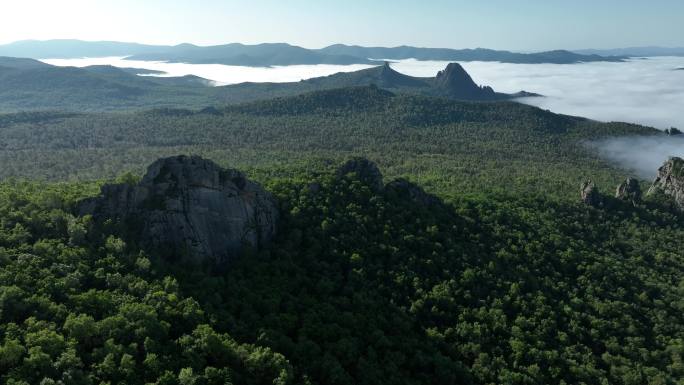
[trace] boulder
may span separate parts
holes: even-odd
[[[616,198],[622,200],[630,202],[636,205],[641,199],[641,190],[640,185],[637,179],[629,177],[622,183],[617,187],[615,195]]]
[[[581,186],[580,192],[581,196],[581,201],[586,204],[595,207],[599,207],[602,203],[602,199],[597,187],[592,181],[585,181]]]
[[[661,193],[673,200],[675,204],[680,210],[684,210],[684,159],[677,157],[671,157],[659,168],[657,176],[647,194],[650,195]]]
[[[100,196],[80,203],[80,214],[92,214],[97,223],[111,218],[123,224],[140,245],[163,257],[200,263],[209,262],[223,264],[238,254],[247,246],[258,248],[269,242],[275,234],[278,215],[277,206],[273,197],[259,185],[249,180],[240,171],[222,168],[213,162],[196,156],[176,156],[158,160],[151,165],[140,182],[136,184],[103,185]]]
[[[341,177],[351,173],[356,175],[362,182],[367,184],[373,191],[378,192],[383,189],[383,176],[375,163],[364,158],[357,157],[351,159],[337,169],[337,173],[338,177]]]

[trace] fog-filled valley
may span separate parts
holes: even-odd
[[[684,127],[684,115],[680,111],[684,94],[684,72],[676,70],[684,64],[683,57],[632,58],[623,62],[599,62],[575,64],[517,64],[493,62],[462,62],[463,66],[478,84],[488,85],[499,91],[513,93],[522,90],[536,93],[543,96],[519,98],[516,100],[558,113],[585,117],[605,122],[616,121],[640,124],[664,130],[673,127]],[[42,59],[46,64],[82,67],[96,65],[111,65],[124,68],[146,69],[160,72],[144,76],[178,77],[192,75],[211,80],[216,86],[252,82],[286,83],[326,76],[341,72],[353,72],[374,67],[374,65],[305,65],[262,67],[229,66],[218,64],[191,64],[129,60],[119,58]],[[684,155],[679,138],[638,138],[607,140],[590,144],[606,159],[629,170],[633,170],[641,177],[652,178],[658,166],[669,157]],[[449,62],[409,60],[391,61],[391,67],[400,73],[417,77],[431,77],[445,68]]]
[[[662,129],[673,127],[684,127],[684,115],[679,112],[684,95],[684,72],[675,70],[684,65],[684,57],[652,57],[631,59],[625,62],[601,62],[574,64],[518,64],[491,62],[460,62],[478,84],[488,85],[503,92],[517,92],[521,90],[542,94],[544,98],[526,98],[519,101],[559,113],[586,117],[602,121],[621,121],[646,125]],[[62,66],[73,66],[108,65],[156,70],[165,73],[155,76],[178,76],[193,75],[215,81],[217,85],[235,84],[245,82],[292,82],[344,72],[354,72],[374,65],[306,65],[263,67],[246,67],[215,64],[191,64],[126,60],[122,58],[87,58],[83,59],[41,59],[46,63]],[[408,59],[391,61],[392,68],[401,73],[418,77],[430,77],[444,69],[449,62]]]

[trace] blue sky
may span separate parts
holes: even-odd
[[[0,43],[24,39],[77,38],[87,40],[111,40],[166,44],[189,42],[198,44],[284,42],[315,48],[339,42],[349,44],[393,46],[403,44],[420,46],[466,48],[481,47],[527,51],[551,49],[610,48],[647,45],[684,46],[684,1],[678,0],[571,0],[428,0],[418,1],[396,0],[166,0],[10,0],[0,4]]]

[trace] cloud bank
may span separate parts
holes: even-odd
[[[581,116],[601,121],[622,121],[641,124],[662,129],[672,127],[684,128],[684,77],[684,71],[673,70],[684,66],[684,57],[657,57],[659,58],[636,59],[620,63],[603,62],[561,65],[551,64],[512,64],[493,62],[466,62],[462,64],[476,82],[482,85],[490,85],[497,91],[511,93],[524,90],[541,94],[547,97],[525,99],[520,101],[559,113]],[[447,62],[421,62],[413,60],[393,64],[396,70],[418,76],[434,76],[437,70],[444,68]]]
[[[497,91],[510,93],[524,90],[541,94],[547,97],[521,99],[520,101],[559,113],[581,116],[602,121],[623,121],[642,124],[662,129],[673,126],[684,129],[684,115],[680,112],[684,103],[684,71],[674,71],[684,66],[684,57],[659,57],[644,59],[637,59],[621,63],[589,63],[564,65],[546,64],[514,64],[491,62],[467,62],[461,63],[478,84],[491,86]],[[232,66],[136,61],[123,60],[123,58],[96,58],[92,59],[43,60],[54,65],[83,66],[99,64],[150,69],[165,72],[165,76],[195,75],[215,81],[220,85],[248,82],[290,82],[342,72],[355,71],[371,67],[367,65],[304,65],[261,68]],[[441,61],[402,60],[391,64],[397,71],[414,76],[432,77],[449,63]]]
[[[596,149],[601,155],[610,161],[622,167],[635,173],[636,176],[645,179],[651,179],[655,177],[658,169],[669,157],[674,156],[684,157],[684,135],[674,136],[666,136],[641,137],[631,137],[615,138],[589,143],[589,146]]]
[[[94,65],[110,65],[118,67],[147,69],[164,72],[164,74],[155,76],[173,77],[193,75],[214,81],[218,85],[224,85],[248,82],[295,82],[305,79],[329,75],[340,72],[350,72],[372,67],[371,65],[297,65],[289,66],[255,67],[232,66],[217,64],[192,64],[151,61],[126,60],[121,57],[105,57],[103,58],[64,59],[42,59],[42,61],[52,65],[82,67]]]

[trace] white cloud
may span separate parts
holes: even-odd
[[[613,138],[602,141],[588,144],[597,149],[604,157],[626,169],[631,171],[641,178],[651,178],[655,177],[657,170],[669,157],[674,156],[684,157],[684,137],[680,136],[659,136],[655,137],[635,137]]]

